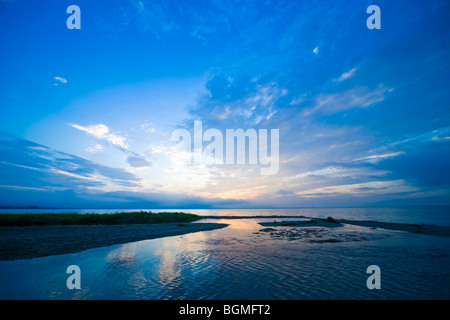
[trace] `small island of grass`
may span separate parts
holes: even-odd
[[[338,224],[338,222],[333,218],[329,216],[330,217],[325,218],[327,219],[322,219],[322,221],[330,223],[333,223]]]
[[[96,214],[92,213],[88,214],[68,213],[18,214],[0,214],[0,226],[45,226],[68,225],[117,225],[140,224],[180,223],[187,223],[196,221],[203,218],[197,215],[180,212],[164,212],[156,213],[140,211],[138,212],[127,212],[108,214]]]

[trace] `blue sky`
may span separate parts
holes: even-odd
[[[274,207],[450,204],[450,92],[450,26],[448,1],[261,1],[205,0],[53,1],[0,0],[0,206],[95,207],[125,208],[130,207]],[[200,120],[205,128],[228,129],[279,129],[280,164],[278,174],[262,177],[258,166],[186,164],[170,139],[172,131],[181,127],[192,131],[194,121]],[[73,3],[81,7],[81,30],[67,30],[67,7]],[[366,8],[372,4],[381,7],[381,30],[368,30]]]

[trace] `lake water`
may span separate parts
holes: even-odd
[[[143,241],[87,250],[79,253],[16,261],[0,261],[0,299],[244,299],[450,299],[450,238],[430,236],[394,231],[347,226],[331,229],[318,227],[308,228],[281,227],[274,231],[266,231],[257,223],[274,219],[214,219],[213,222],[223,222],[231,225],[223,229]],[[449,224],[447,210],[391,208],[375,208],[371,209],[298,209],[268,210],[179,210],[205,215],[225,216],[270,215],[298,215],[395,222]],[[81,290],[69,290],[66,286],[67,277],[66,270],[69,265],[78,265],[81,270]],[[381,290],[369,290],[365,284],[369,275],[365,272],[369,265],[378,265],[381,270]]]

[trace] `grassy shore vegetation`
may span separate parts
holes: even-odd
[[[203,217],[197,215],[180,212],[166,212],[156,213],[140,211],[138,212],[128,212],[109,214],[93,214],[65,213],[57,214],[51,213],[45,214],[0,214],[0,226],[38,226],[61,225],[113,225],[136,224],[180,223],[187,223],[197,221]]]
[[[322,221],[332,223],[336,223],[336,224],[338,223],[335,219],[331,217],[327,217],[326,219],[322,219]]]

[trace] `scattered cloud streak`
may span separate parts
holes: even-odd
[[[121,149],[122,150],[128,150],[128,145],[126,142],[126,138],[116,134],[112,134],[107,126],[103,124],[99,124],[86,126],[76,125],[78,124],[69,124],[74,128],[84,132],[94,137],[99,140],[104,140]]]
[[[357,68],[355,67],[347,72],[343,73],[340,77],[334,80],[335,81],[340,82],[348,79],[353,77],[355,74],[357,70]]]
[[[56,82],[55,81],[54,86],[57,86],[61,84],[66,84],[68,83],[67,79],[60,77],[54,77],[54,79]]]
[[[314,105],[310,108],[304,111],[305,116],[315,113],[319,113],[332,114],[355,108],[364,108],[385,100],[385,96],[389,89],[380,86],[374,90],[370,90],[364,87],[356,87],[343,92],[320,94],[314,99]]]
[[[85,150],[91,153],[95,153],[102,152],[103,150],[103,146],[99,144],[95,144],[97,145],[94,145],[86,149],[88,150]]]

